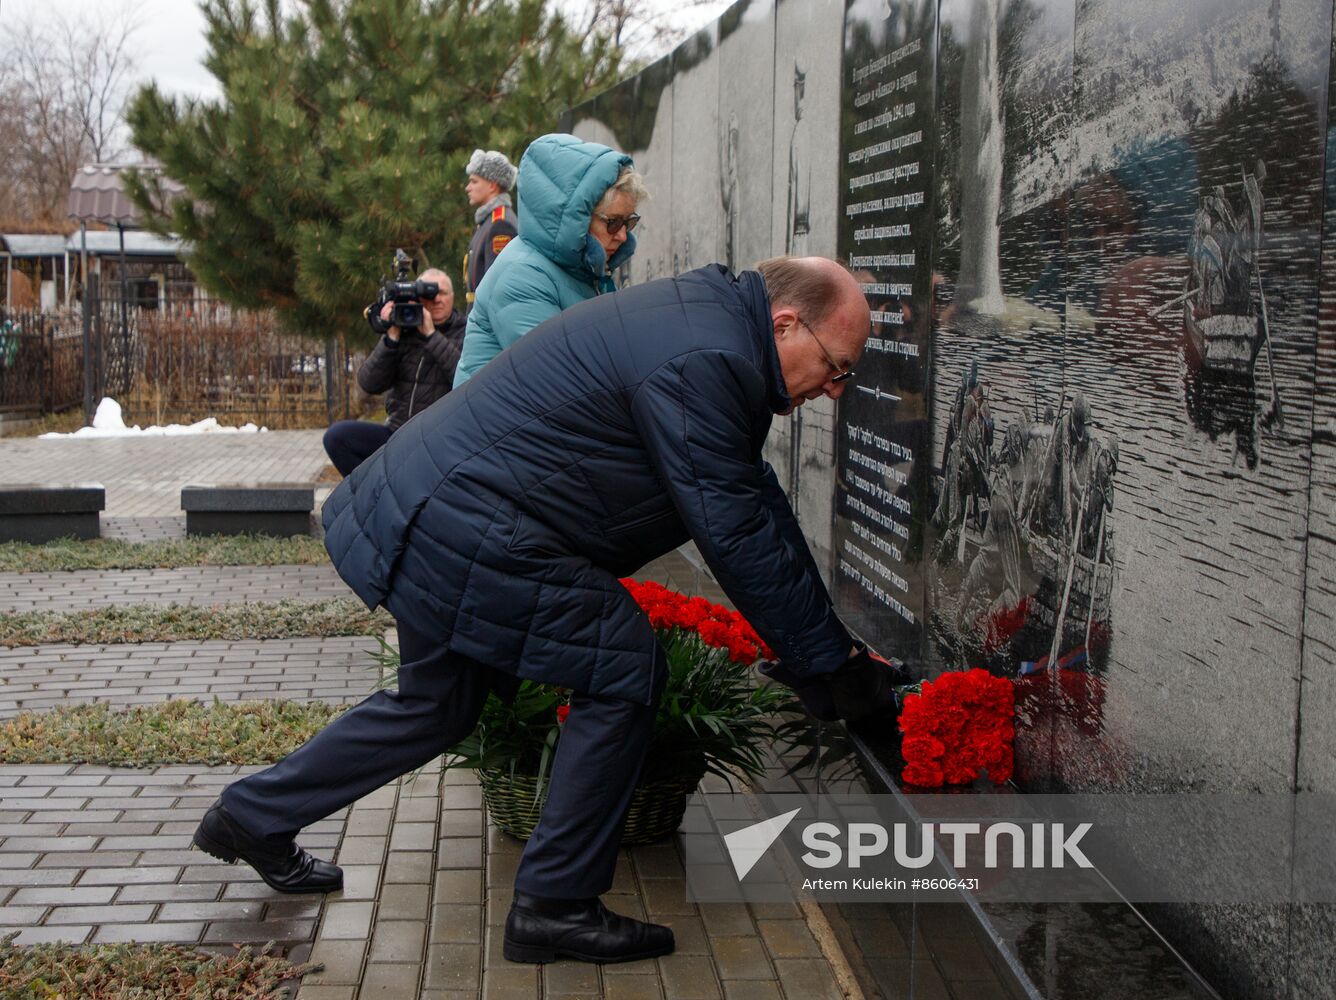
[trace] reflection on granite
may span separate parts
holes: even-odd
[[[843,253],[856,259],[874,314],[875,338],[838,410],[817,402],[774,424],[765,451],[825,570],[864,554],[857,571],[830,580],[840,614],[882,652],[920,663],[925,674],[977,664],[1018,681],[1017,786],[1025,791],[1336,790],[1336,186],[1336,131],[1330,133],[1333,0],[895,0],[837,5],[810,0],[738,0],[714,28],[571,114],[574,131],[632,152],[656,195],[643,212],[641,250],[619,281],[648,280],[717,257],[741,267],[775,253]],[[1334,908],[1147,907],[1153,923],[1230,1000],[1299,1000],[1336,995]],[[1008,941],[1049,996],[1193,996],[1192,977],[1132,911],[1055,907],[1005,913]],[[923,954],[870,954],[889,996],[905,995]],[[895,731],[859,733],[884,764],[898,770]],[[703,591],[707,577],[676,553],[672,571],[684,589]],[[944,974],[916,996],[969,995]],[[875,447],[849,462],[853,424]],[[894,588],[915,617],[910,623],[883,599]],[[899,929],[888,913],[868,922]]]
[[[1307,1000],[1325,995],[1290,988],[1292,954],[1289,943],[1293,931],[1290,924],[1293,907],[1282,905],[1147,904],[1142,909],[1157,926],[1173,929],[1175,942],[1185,953],[1193,955],[1197,968],[1210,982],[1222,984],[1221,991],[1232,997],[1288,997],[1294,1000]],[[1229,940],[1232,947],[1225,949],[1217,946],[1220,940]],[[1331,975],[1331,958],[1327,957],[1325,974]],[[1329,979],[1326,996],[1336,995]],[[1320,974],[1320,968],[1310,974]]]
[[[723,228],[720,224],[720,204],[713,194],[719,190],[722,161],[710,149],[718,140],[719,126],[716,113],[720,82],[720,62],[716,27],[712,25],[691,36],[673,55],[673,135],[692,137],[693,141],[673,143],[671,159],[672,188],[671,195],[671,274],[677,274],[718,260]]]
[[[1024,1000],[1031,994],[999,959],[996,947],[983,933],[977,920],[964,904],[866,904],[844,903],[825,909],[845,955],[867,997],[882,997],[894,1000]]]
[[[744,266],[779,253],[836,255],[841,196],[835,167],[840,141],[842,81],[839,53],[843,26],[839,5],[798,0],[780,0],[774,11],[774,45],[770,65],[771,80],[762,88],[771,92],[773,110],[756,107],[756,116],[770,126],[772,152],[767,251],[740,260]],[[766,448],[766,455],[778,471],[804,532],[817,551],[819,568],[829,577],[837,442],[835,403],[823,397],[809,402],[789,416],[775,418],[776,448]],[[754,16],[758,3],[747,12]]]
[[[1208,1000],[1216,997],[1130,907],[1112,904],[982,904],[987,921],[1019,961],[1044,1000]]]
[[[1307,904],[1291,906],[1289,917],[1289,997],[1299,1000],[1332,996],[1336,991],[1336,952],[1332,949],[1336,938],[1336,906]]]
[[[717,206],[722,212],[722,244],[719,260],[737,271],[772,255],[772,192],[774,184],[775,137],[772,120],[775,95],[775,17],[773,0],[739,0],[720,17],[720,53],[718,111],[720,178]]]
[[[961,904],[961,913],[969,918],[993,963],[1012,958],[1031,996],[1052,1000],[1204,1000],[1218,996],[1132,906],[1113,904],[1022,904],[986,903],[973,910]],[[875,791],[892,791],[903,764],[896,735],[866,726],[847,736],[850,751],[862,762],[869,786]],[[910,906],[911,918],[926,921],[942,919],[938,903]],[[1221,907],[1192,907],[1194,917],[1200,910],[1240,909]],[[1261,933],[1263,939],[1276,932],[1270,927]],[[968,795],[971,789],[958,789],[959,794]]]

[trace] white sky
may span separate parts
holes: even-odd
[[[202,64],[207,51],[204,35],[205,22],[194,0],[0,0],[0,25],[19,23],[45,24],[57,15],[76,20],[96,20],[97,16],[131,11],[138,25],[132,43],[139,81],[155,80],[166,93],[215,98],[219,93],[215,81]],[[668,0],[650,0],[657,7],[677,9],[668,17],[691,32],[706,24],[728,7],[727,2],[706,2],[697,7]],[[560,0],[568,9],[581,7],[580,0]]]
[[[0,24],[29,23],[43,25],[51,22],[58,16],[75,21],[96,20],[100,12],[110,15],[130,10],[138,26],[130,43],[137,69],[136,78],[141,81],[155,80],[168,93],[196,96],[218,96],[217,84],[202,64],[206,51],[204,18],[193,0],[0,0]]]

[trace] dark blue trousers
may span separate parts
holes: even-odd
[[[303,746],[267,770],[240,779],[224,790],[221,800],[239,824],[253,834],[284,844],[304,828],[406,773],[432,761],[473,730],[490,689],[504,691],[514,683],[513,676],[450,652],[401,622],[398,626],[401,656],[397,690],[380,690],[336,719]],[[625,814],[647,749],[656,707],[576,693],[555,754],[548,799],[538,825],[525,850],[516,877],[516,889],[545,897],[582,898],[600,895],[611,887]]]
[[[539,896],[578,899],[601,895],[611,887],[626,814],[647,751],[662,683],[654,687],[654,705],[578,693],[572,695],[570,712],[563,726],[552,767],[550,791],[539,821],[523,852],[515,880],[515,890]],[[666,663],[656,663],[655,675],[659,682],[667,678]]]
[[[346,477],[363,461],[369,457],[389,440],[392,431],[384,425],[368,421],[353,420],[335,422],[328,428],[323,437],[324,447],[331,461],[341,474]]]

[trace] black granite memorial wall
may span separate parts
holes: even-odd
[[[814,403],[776,424],[766,454],[790,492],[843,616],[862,637],[926,675],[979,665],[1017,682],[1017,784],[1026,791],[1336,791],[1336,162],[1336,130],[1328,127],[1335,49],[1332,0],[1050,0],[743,0],[673,55],[569,115],[570,129],[628,150],[651,182],[640,251],[621,279],[638,282],[719,259],[738,268],[781,252],[841,255],[864,283],[873,316],[873,334],[855,380],[836,405]],[[1152,921],[1228,998],[1336,997],[1331,907],[1151,907]]]

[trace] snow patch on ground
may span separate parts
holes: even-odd
[[[91,426],[86,426],[70,433],[52,432],[39,435],[43,439],[66,438],[90,438],[180,436],[202,434],[263,433],[268,431],[267,427],[258,427],[252,422],[239,427],[221,426],[216,418],[210,417],[188,425],[173,424],[143,428],[137,425],[127,427],[123,419],[121,406],[112,398],[103,398],[99,404]]]

